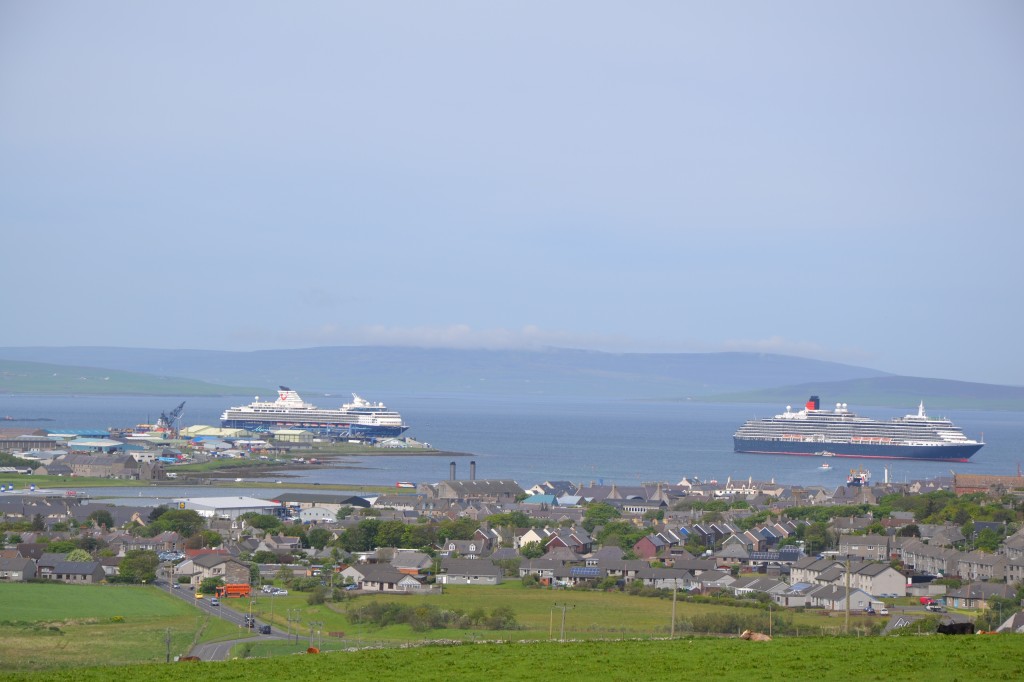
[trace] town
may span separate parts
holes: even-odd
[[[88,494],[50,491],[29,481],[66,472],[70,481],[99,478],[169,481],[180,463],[204,457],[201,452],[142,449],[116,454],[113,441],[83,434],[45,456],[25,449],[4,456],[6,488],[0,499],[0,581],[154,585],[205,604],[250,604],[244,623],[264,634],[291,635],[290,609],[252,615],[250,600],[230,597],[300,597],[309,605],[342,602],[356,604],[387,595],[430,598],[465,585],[481,592],[505,587],[572,594],[617,592],[638,600],[655,596],[684,604],[709,600],[735,611],[736,618],[677,617],[650,634],[737,634],[737,629],[771,630],[774,635],[841,634],[853,627],[875,635],[902,630],[1024,632],[1024,616],[1020,611],[1024,580],[1024,478],[959,474],[931,481],[870,483],[852,475],[850,483],[831,488],[748,480],[663,482],[639,486],[543,481],[526,488],[511,480],[478,478],[475,461],[463,478],[452,461],[446,479],[433,484],[402,483],[391,492],[356,495],[328,489],[274,493],[265,497],[203,495],[203,485],[169,505],[111,505]],[[500,631],[529,629],[511,605],[468,621],[441,617],[441,610],[413,625],[417,631],[445,631],[444,638],[468,624]],[[372,622],[374,609],[348,606],[347,623]],[[256,451],[282,453],[298,446],[285,440]],[[786,614],[826,616],[816,625],[787,618]],[[235,457],[259,459],[257,453],[242,451]]]

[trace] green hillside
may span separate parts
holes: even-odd
[[[1020,635],[949,637],[935,634],[926,636],[856,638],[848,637],[780,638],[762,644],[736,638],[688,638],[660,641],[506,643],[366,650],[213,663],[184,663],[122,667],[80,668],[34,673],[7,673],[6,680],[72,680],[86,682],[124,677],[139,681],[234,680],[410,680],[447,682],[453,680],[673,680],[704,679],[720,681],[865,680],[972,680],[1021,679],[1024,674]]]
[[[169,395],[182,396],[238,395],[257,392],[251,388],[212,384],[195,380],[92,367],[72,366],[20,361],[0,360],[0,392],[8,393],[49,394]]]
[[[715,395],[706,400],[718,402],[759,403],[800,406],[812,395],[820,396],[823,408],[838,402],[850,403],[851,407],[864,405],[901,408],[913,411],[922,400],[929,411],[941,409],[1024,410],[1024,387],[1017,387],[915,377],[887,376],[881,377],[852,379],[843,381],[826,381]]]

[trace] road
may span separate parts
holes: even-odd
[[[175,583],[159,578],[153,585],[191,604],[195,607],[214,617],[220,618],[238,626],[240,630],[244,631],[246,614],[236,611],[221,604],[216,606],[212,605],[208,596],[197,600],[194,592],[184,587],[175,587]],[[230,654],[231,647],[241,642],[254,641],[254,637],[250,636],[234,640],[196,645],[188,655],[197,656],[205,661],[220,660],[227,660]],[[270,635],[259,635],[263,638],[282,639],[287,638],[287,633],[272,627]],[[263,623],[256,621],[255,628],[259,628]]]

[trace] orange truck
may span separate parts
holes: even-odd
[[[243,583],[244,584],[225,584],[216,588],[216,595],[221,598],[228,597],[248,597],[251,593],[251,586]]]

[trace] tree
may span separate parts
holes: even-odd
[[[920,527],[916,524],[908,524],[897,531],[896,535],[900,537],[921,537]]]
[[[159,558],[156,552],[151,550],[129,550],[125,555],[120,564],[119,574],[123,582],[153,582],[156,578],[156,570],[159,564]]]
[[[217,577],[215,578],[206,578],[201,581],[199,588],[199,592],[205,594],[216,594],[216,588],[221,586],[225,583],[222,578]]]
[[[54,541],[49,544],[48,551],[51,553],[55,553],[62,554],[69,553],[78,548],[72,540],[60,540],[58,541]]]
[[[273,533],[279,531],[284,525],[280,518],[271,514],[260,514],[256,512],[248,512],[238,517],[251,527]]]
[[[324,528],[317,527],[310,530],[307,534],[308,539],[311,546],[321,551],[330,541],[332,536],[332,532]]]
[[[541,543],[537,541],[532,541],[527,543],[520,548],[520,553],[524,558],[531,559],[541,558],[545,553],[545,549]]]
[[[100,510],[93,511],[87,518],[93,522],[96,526],[100,526],[109,529],[113,528],[115,524],[113,517],[109,511],[105,509],[98,509]]]
[[[157,533],[169,530],[174,531],[183,537],[192,537],[206,527],[205,519],[194,510],[180,509],[166,511],[155,521],[150,524],[151,529],[155,529]]]
[[[256,564],[269,564],[278,563],[279,559],[277,554],[268,550],[259,550],[253,554],[252,559]]]
[[[76,549],[68,553],[67,557],[67,561],[72,562],[83,562],[92,561],[92,556],[86,551],[82,549]]]
[[[223,538],[221,534],[215,531],[209,530],[204,530],[200,532],[203,542],[203,546],[211,548],[220,547],[223,543]]]
[[[609,504],[602,502],[593,502],[586,507],[582,524],[585,529],[589,532],[593,532],[594,528],[599,525],[603,525],[613,519],[621,517],[621,512],[616,508]]]
[[[46,527],[45,520],[42,514],[38,513],[33,516],[31,524],[31,531],[44,531]]]
[[[815,522],[808,526],[802,526],[798,527],[798,533],[802,528],[805,542],[808,553],[815,554],[824,550],[829,546],[830,540],[828,526],[826,522]]]

